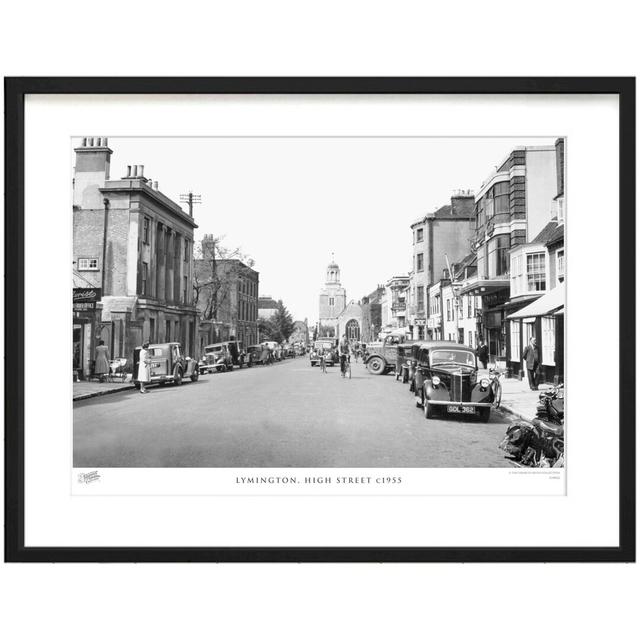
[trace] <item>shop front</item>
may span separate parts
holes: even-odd
[[[72,348],[72,373],[74,381],[87,379],[93,374],[94,359],[93,355],[95,351],[96,341],[96,329],[100,319],[100,311],[97,307],[97,303],[101,300],[101,288],[73,288]]]

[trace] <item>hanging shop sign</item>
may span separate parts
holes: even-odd
[[[73,311],[95,310],[97,301],[98,303],[101,299],[101,288],[73,288]]]

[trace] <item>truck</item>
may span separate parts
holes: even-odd
[[[368,343],[363,361],[366,366],[369,373],[376,375],[381,375],[396,370],[397,354],[398,345],[410,342],[406,333],[403,330],[402,333],[398,332],[387,334],[381,342]]]

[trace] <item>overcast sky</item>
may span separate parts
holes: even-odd
[[[405,274],[411,269],[412,251],[410,224],[424,214],[448,203],[454,190],[476,189],[516,145],[554,144],[554,138],[110,138],[112,180],[126,175],[127,164],[144,164],[145,176],[159,182],[159,190],[175,201],[190,189],[201,196],[202,204],[195,206],[196,242],[205,233],[225,236],[224,245],[237,247],[253,258],[260,275],[260,294],[281,298],[296,319],[317,320],[318,296],[332,252],[339,265],[348,300],[361,298],[395,274]]]

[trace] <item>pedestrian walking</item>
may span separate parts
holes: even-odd
[[[148,392],[145,385],[150,381],[150,370],[149,365],[150,361],[149,346],[149,342],[144,342],[140,350],[139,355],[137,378],[140,388],[140,393],[144,394]]]
[[[484,341],[483,338],[479,338],[479,343],[476,352],[477,357],[483,365],[483,367],[486,371],[489,358],[488,351],[488,347]]]
[[[100,340],[96,349],[95,366],[94,371],[97,376],[99,376],[100,383],[105,382],[105,376],[109,373],[110,369],[109,360],[110,360],[108,347],[105,347],[104,340]]]
[[[536,340],[533,336],[522,354],[522,360],[524,361],[528,376],[529,385],[531,390],[538,390],[537,373],[539,366],[539,351],[536,345]]]

